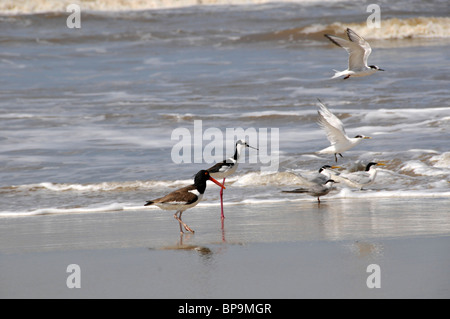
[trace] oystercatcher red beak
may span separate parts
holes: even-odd
[[[213,177],[209,176],[209,180],[210,180],[216,184],[220,187],[224,189],[225,189],[227,188],[215,179]]]

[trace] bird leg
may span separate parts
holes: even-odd
[[[343,155],[341,153],[336,153],[334,154],[335,158],[335,162],[337,163],[337,154],[339,154],[340,157],[343,158]]]
[[[318,203],[318,205],[320,205],[320,201],[319,197],[317,197]]]
[[[181,226],[182,226],[182,224],[186,231],[188,231],[194,234],[194,231],[186,224],[181,220],[181,216],[183,212],[184,211],[178,211],[174,214],[174,218],[178,220],[180,227],[180,233],[182,234],[184,233]],[[176,215],[179,213],[179,216]]]
[[[183,230],[182,229],[182,221],[178,218],[177,214],[180,212],[178,211],[174,214],[174,218],[177,220],[178,220],[180,228],[180,234],[184,234]]]
[[[347,76],[343,78],[344,80],[349,78],[350,76],[351,75],[347,75]]]
[[[220,191],[221,207],[221,220],[223,221],[225,217],[224,218],[223,205],[223,189],[222,187]],[[225,185],[225,179],[224,177],[223,182],[222,184]]]

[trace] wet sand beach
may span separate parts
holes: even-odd
[[[315,201],[270,205],[226,205],[226,217],[223,231],[220,226],[220,207],[198,207],[185,214],[185,220],[197,233],[179,236],[178,225],[170,213],[160,211],[124,211],[93,214],[51,215],[11,218],[2,224],[0,246],[0,298],[242,298],[450,298],[450,292],[450,244],[448,198],[417,200],[396,199],[380,200],[325,200],[319,207]],[[68,289],[66,281],[71,273],[66,270],[71,263],[79,266],[81,287]],[[366,281],[371,274],[366,268],[374,263],[380,267],[380,288],[368,288]]]

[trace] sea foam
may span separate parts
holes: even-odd
[[[373,28],[367,25],[366,21],[359,23],[351,23],[335,22],[331,24],[314,24],[298,29],[297,32],[303,34],[312,36],[317,35],[322,37],[324,33],[336,34],[344,37],[344,33],[347,28],[356,30],[359,35],[367,39],[378,39],[382,40],[391,39],[420,38],[446,38],[450,37],[450,18],[446,17],[416,17],[403,19],[397,18],[383,19],[381,28]]]
[[[118,0],[92,0],[88,1],[74,0],[42,0],[26,1],[4,0],[0,2],[0,14],[29,14],[49,12],[66,12],[66,7],[70,4],[78,4],[83,10],[96,11],[128,11],[177,8],[192,6],[231,5],[241,5],[264,4],[273,2],[273,0],[132,0],[128,1]],[[314,4],[323,1],[319,0],[303,0],[303,4]],[[298,2],[298,0],[278,0],[278,2]],[[335,0],[332,2],[340,2],[344,0]]]

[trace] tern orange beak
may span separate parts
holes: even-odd
[[[210,180],[216,184],[220,187],[224,189],[225,189],[227,188],[215,179],[213,177],[209,176],[209,180]]]

